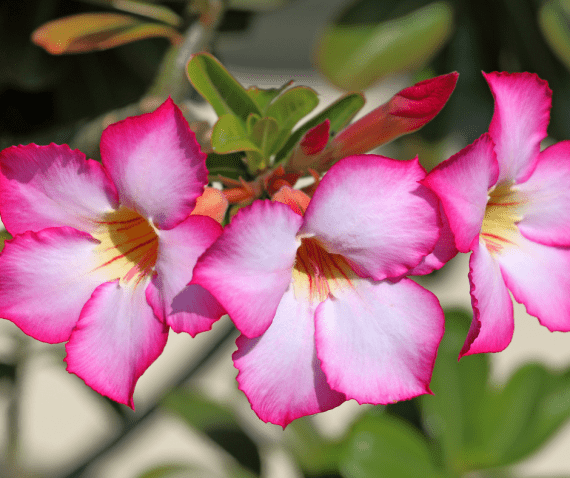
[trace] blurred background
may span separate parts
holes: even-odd
[[[0,320],[0,477],[108,477],[112,478],[205,477],[443,477],[570,477],[570,335],[549,332],[515,303],[515,336],[504,353],[456,359],[471,321],[467,256],[462,255],[419,282],[437,294],[446,312],[446,333],[439,352],[432,384],[433,395],[389,406],[361,406],[349,401],[337,409],[293,422],[286,430],[259,421],[237,387],[231,356],[237,335],[226,316],[211,331],[195,338],[171,333],[165,352],[139,380],[135,394],[136,412],[101,397],[64,369],[64,345],[46,345],[28,338],[9,322]],[[154,109],[169,94],[177,101],[205,146],[216,115],[186,80],[185,65],[190,53],[210,50],[244,86],[279,87],[291,79],[319,93],[319,112],[347,91],[364,91],[367,101],[358,118],[383,103],[401,89],[423,79],[454,71],[461,73],[456,89],[442,112],[424,128],[380,148],[378,152],[397,159],[409,159],[417,155],[428,170],[487,131],[494,105],[481,71],[533,71],[548,82],[554,93],[547,145],[570,137],[570,0],[281,0],[207,0],[158,2],[153,0],[3,0],[0,4],[0,149],[15,144],[67,143],[97,160],[100,133],[109,123]],[[130,15],[142,28],[121,38],[90,33],[59,51],[50,50],[50,33],[31,35],[47,22],[71,15],[112,12]]]

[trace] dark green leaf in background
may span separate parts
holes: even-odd
[[[216,180],[217,175],[219,175],[236,180],[240,178],[248,179],[248,175],[247,168],[243,159],[243,153],[231,153],[223,155],[215,153],[211,153],[207,155],[206,163],[209,173],[210,180]]]
[[[443,472],[435,468],[426,439],[412,427],[403,421],[386,415],[364,415],[351,429],[341,458],[340,469],[344,478],[441,478],[445,476]]]
[[[360,90],[365,89],[389,74],[407,70],[417,70],[424,66],[439,50],[450,37],[453,30],[453,10],[447,2],[434,2],[394,19],[383,21],[376,25],[331,25],[322,36],[317,48],[316,61],[321,70],[333,84],[346,90]]]
[[[446,467],[451,470],[464,471],[463,453],[467,444],[478,439],[475,430],[478,418],[478,410],[486,388],[489,374],[489,360],[487,355],[481,354],[464,357],[458,362],[457,358],[468,332],[471,316],[460,310],[446,310],[445,333],[439,348],[430,387],[434,395],[424,395],[419,399],[422,406],[424,426],[428,433],[440,442]]]
[[[243,478],[252,478],[252,474],[259,475],[261,467],[259,453],[256,445],[240,426],[233,412],[217,403],[190,391],[178,389],[171,392],[162,404],[164,410],[177,415],[193,428],[201,431],[230,454],[244,467],[233,470],[231,476]]]
[[[180,464],[179,465],[165,464],[166,465],[161,465],[146,471],[138,477],[141,478],[199,478],[207,476],[204,471],[192,466]],[[218,477],[210,477],[214,478]]]
[[[539,11],[538,22],[543,35],[550,47],[566,67],[570,69],[570,0],[550,0],[543,3]]]

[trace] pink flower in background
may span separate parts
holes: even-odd
[[[423,182],[440,197],[459,251],[464,252],[472,251],[469,276],[474,314],[472,325],[460,355],[501,351],[510,343],[514,329],[513,308],[509,292],[551,331],[570,331],[570,142],[564,140],[540,152],[540,142],[545,138],[551,104],[551,91],[545,81],[530,73],[492,73],[484,75],[495,98],[495,109],[488,133],[434,169]]]
[[[198,285],[186,289],[182,299],[186,311],[171,310],[172,298],[191,280],[193,267],[198,257],[221,233],[221,226],[213,218],[191,214],[207,180],[205,159],[186,121],[170,98],[153,113],[127,119],[106,128],[101,139],[102,165],[63,145],[9,147],[0,153],[0,214],[7,229],[14,237],[5,247],[0,257],[0,316],[12,321],[28,335],[48,343],[67,342],[67,370],[77,375],[98,392],[133,408],[133,392],[137,379],[160,354],[166,343],[169,328],[194,334],[208,330],[224,311],[213,297]]]
[[[258,201],[238,212],[219,238],[198,260],[192,283],[204,286],[219,300],[241,332],[233,358],[240,388],[248,397],[253,409],[262,420],[285,426],[296,418],[330,409],[351,398],[361,403],[389,403],[427,393],[437,349],[443,333],[443,313],[435,296],[409,279],[389,280],[403,276],[433,250],[440,233],[436,197],[418,182],[426,176],[417,160],[399,161],[379,156],[363,155],[344,159],[331,168],[321,181],[311,200],[301,192],[283,188],[275,197],[280,202]]]

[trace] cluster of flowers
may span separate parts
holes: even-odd
[[[67,370],[81,377],[93,390],[132,407],[135,382],[164,349],[169,329],[194,335],[207,330],[226,312],[241,332],[233,358],[240,386],[260,419],[284,426],[298,417],[330,409],[351,398],[361,403],[385,404],[427,393],[438,346],[444,332],[444,314],[435,296],[405,276],[428,273],[443,266],[455,253],[472,251],[469,276],[474,318],[461,355],[500,351],[509,344],[513,331],[513,310],[509,292],[551,330],[570,330],[570,142],[560,142],[540,152],[549,119],[551,92],[546,83],[531,73],[492,73],[485,76],[496,101],[490,131],[427,174],[416,160],[400,161],[376,155],[355,155],[343,159],[330,168],[311,196],[285,185],[269,200],[257,200],[237,213],[224,229],[220,224],[226,207],[207,183],[206,160],[179,109],[169,99],[154,112],[108,126],[101,139],[102,165],[63,145],[9,147],[0,153],[0,215],[13,240],[7,242],[0,258],[0,316],[12,321],[28,335],[48,343],[66,342]]]

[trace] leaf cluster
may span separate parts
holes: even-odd
[[[218,60],[208,53],[201,53],[193,56],[188,64],[188,76],[195,89],[211,104],[219,118],[213,128],[211,141],[214,152],[208,159],[208,167],[211,175],[220,174],[232,178],[254,176],[258,171],[281,164],[308,130],[327,119],[331,121],[331,134],[345,127],[364,104],[363,96],[357,93],[345,95],[314,118],[293,131],[294,127],[318,106],[319,100],[317,93],[311,88],[304,86],[293,86],[291,81],[278,88],[263,89],[255,86],[245,89],[221,64]],[[242,165],[236,158],[243,158]]]

